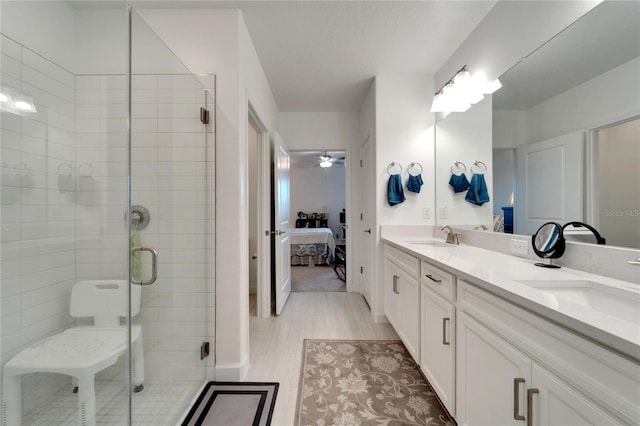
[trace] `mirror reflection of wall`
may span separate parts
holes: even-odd
[[[640,119],[635,119],[614,126],[602,129],[597,132],[597,182],[598,216],[594,218],[594,225],[607,240],[617,245],[628,247],[640,247]]]

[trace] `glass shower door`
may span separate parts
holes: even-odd
[[[211,157],[213,146],[213,113],[204,112],[212,105],[213,76],[199,77],[211,87],[205,88],[200,80],[189,71],[134,9],[131,13],[130,134],[130,199],[131,213],[130,230],[132,295],[138,287],[141,292],[139,315],[132,309],[132,339],[136,338],[137,329],[143,334],[141,355],[136,358],[137,343],[132,342],[132,363],[133,369],[132,424],[176,424],[204,381],[206,360],[201,359],[201,349],[208,333],[208,312],[213,296],[207,277],[207,252],[212,235],[207,234],[207,207],[213,204],[207,185],[207,176],[212,176]],[[144,365],[144,390],[135,393],[137,368],[135,364]]]

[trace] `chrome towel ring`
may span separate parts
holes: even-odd
[[[401,165],[398,163],[392,161],[387,167],[386,170],[389,175],[396,174],[401,174],[403,169]],[[395,166],[396,166],[400,169],[399,173],[392,173],[392,171]]]
[[[474,167],[477,167],[475,168],[480,170],[478,171],[483,174],[487,172],[488,169],[485,163],[480,161],[476,160],[471,167],[471,172],[473,173],[477,173],[474,171]]]
[[[467,169],[465,164],[459,161],[455,161],[454,165],[452,166],[451,167],[451,172],[452,174],[456,174],[456,171],[455,173],[454,168],[458,170],[459,172],[461,169],[461,173],[458,174],[462,174],[466,173]]]
[[[408,167],[407,170],[409,174],[409,175],[416,176],[422,173],[423,172],[423,168],[421,164],[420,163],[412,162],[411,162]],[[416,169],[414,168],[419,168],[419,171],[415,174],[412,173],[412,169]]]

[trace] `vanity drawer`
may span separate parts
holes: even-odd
[[[419,271],[420,265],[419,260],[411,255],[406,253],[387,244],[385,246],[385,257],[407,272],[411,276],[415,278],[419,277],[420,269]]]
[[[448,300],[453,302],[455,299],[455,292],[454,288],[455,284],[455,277],[454,275],[426,262],[422,261],[421,264],[421,282],[428,286],[428,287]]]

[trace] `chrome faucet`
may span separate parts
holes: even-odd
[[[459,238],[460,234],[459,233],[455,233],[452,228],[448,225],[444,225],[439,229],[442,231],[446,233],[447,235],[446,239],[446,243],[452,244],[459,245]]]

